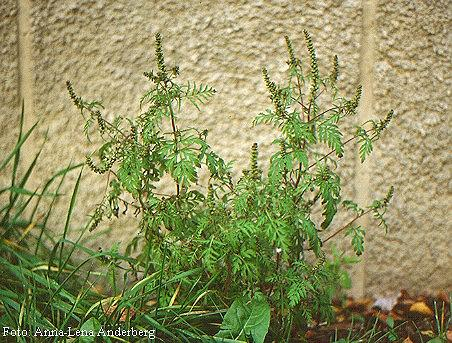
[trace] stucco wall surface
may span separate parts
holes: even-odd
[[[40,119],[39,134],[41,138],[48,129],[48,138],[34,181],[38,185],[40,176],[47,175],[72,161],[79,162],[92,150],[82,132],[83,120],[67,96],[65,81],[71,80],[77,92],[88,99],[102,99],[107,117],[115,115],[138,115],[140,98],[148,84],[141,72],[153,69],[153,38],[156,31],[163,34],[167,63],[180,65],[181,79],[210,84],[218,91],[216,95],[201,111],[186,112],[182,123],[209,129],[209,143],[228,160],[236,160],[239,167],[247,163],[249,147],[254,142],[261,143],[261,160],[268,159],[271,150],[269,144],[276,134],[265,127],[250,128],[253,117],[270,106],[261,75],[261,67],[266,65],[274,79],[282,79],[286,66],[285,33],[291,37],[296,50],[307,57],[302,29],[311,31],[323,71],[330,67],[332,55],[338,54],[341,68],[341,88],[350,96],[358,84],[365,82],[364,104],[357,119],[368,118],[367,108],[373,110],[370,117],[383,117],[389,108],[394,108],[399,116],[363,169],[377,176],[362,179],[357,174],[357,158],[350,158],[343,165],[345,196],[368,200],[386,191],[386,185],[395,184],[397,193],[389,214],[390,232],[384,238],[370,230],[363,270],[355,279],[371,294],[399,290],[452,289],[452,273],[446,277],[447,262],[452,262],[450,244],[447,234],[450,230],[450,182],[448,98],[449,86],[448,4],[446,0],[433,7],[422,1],[402,2],[380,1],[376,7],[360,1],[161,1],[21,0],[17,2],[30,31],[28,49],[21,49],[32,72],[19,82],[19,62],[25,59],[18,54],[21,37],[17,34],[16,1],[2,2],[0,33],[8,42],[2,49],[1,70],[8,80],[0,85],[4,95],[0,98],[1,118],[1,148],[14,141],[15,118],[2,109],[17,109],[19,89],[25,84],[32,89],[33,105],[28,122]],[[103,193],[106,180],[85,170],[74,223],[82,223]],[[133,221],[114,225],[111,241],[127,241],[134,229]],[[77,175],[72,173],[68,181],[73,181]],[[373,56],[373,60],[364,60],[365,56]],[[367,22],[376,17],[374,25]]]
[[[376,230],[369,233],[366,288],[370,293],[383,293],[387,283],[398,289],[411,285],[419,289],[434,287],[451,289],[452,235],[451,208],[451,158],[450,93],[451,89],[450,46],[450,1],[380,1],[377,10],[377,36],[375,50],[375,108],[377,112],[385,112],[392,108],[396,109],[397,117],[390,131],[385,134],[370,162],[374,171],[369,187],[377,197],[378,191],[393,184],[397,192],[389,214],[390,234],[383,236]]]
[[[0,147],[0,151],[8,151],[14,144],[12,138],[7,134],[17,127],[19,115],[19,69],[18,46],[18,36],[17,13],[16,1],[12,0],[0,1],[0,34],[1,40],[0,53],[1,57],[0,70],[1,79],[0,86],[0,92],[1,96],[0,105],[1,118],[0,125],[0,134],[1,132]]]

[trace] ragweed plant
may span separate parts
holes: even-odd
[[[360,158],[363,162],[393,117],[393,110],[382,120],[371,120],[360,125],[350,137],[344,137],[343,123],[356,115],[362,90],[359,86],[352,98],[340,96],[337,85],[339,66],[337,55],[333,60],[331,72],[325,76],[320,73],[315,49],[310,35],[304,31],[309,57],[306,62],[297,57],[288,36],[286,42],[289,57],[286,83],[280,86],[273,81],[267,68],[262,69],[263,78],[273,107],[257,115],[253,125],[274,125],[278,135],[274,142],[278,151],[271,156],[268,171],[264,172],[260,167],[258,144],[251,146],[249,167],[242,171],[242,177],[234,183],[231,176],[231,166],[212,150],[207,141],[207,130],[180,127],[178,120],[187,108],[184,103],[192,104],[196,111],[216,93],[212,87],[192,82],[178,82],[179,67],[169,68],[164,57],[161,35],[156,35],[155,51],[157,70],[143,73],[150,83],[150,88],[141,99],[141,113],[135,118],[116,117],[112,122],[105,119],[103,105],[97,101],[87,101],[77,96],[70,82],[66,84],[71,98],[86,119],[85,132],[90,135],[94,123],[104,143],[85,161],[94,172],[108,175],[109,189],[93,213],[91,229],[95,228],[101,221],[131,211],[140,218],[138,235],[131,240],[126,252],[138,251],[138,258],[134,269],[143,271],[143,277],[159,272],[161,277],[159,282],[185,270],[198,270],[181,278],[177,289],[160,287],[157,295],[143,290],[143,303],[154,297],[159,304],[174,303],[176,296],[182,304],[184,291],[194,286],[209,284],[210,291],[218,293],[227,303],[236,298],[234,308],[240,307],[251,315],[253,306],[272,313],[272,330],[274,337],[291,337],[293,326],[304,327],[314,319],[327,320],[332,318],[331,301],[343,271],[327,259],[323,244],[340,233],[350,236],[352,245],[357,255],[363,253],[365,228],[355,224],[360,217],[371,214],[379,220],[379,225],[386,228],[384,215],[393,194],[392,187],[384,198],[364,207],[341,197],[341,181],[337,171],[344,156],[346,146],[353,142],[359,145]],[[219,334],[222,338],[245,338],[250,336],[256,341],[263,341],[262,331],[240,326],[241,319],[228,314]],[[336,228],[332,221],[341,207],[354,213],[353,220]],[[161,194],[157,186],[162,179],[168,176],[174,181],[174,191],[170,194]],[[204,169],[209,175],[203,188],[199,186],[199,172]],[[313,213],[319,208],[322,215],[319,221]]]

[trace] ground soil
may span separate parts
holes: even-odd
[[[336,316],[335,322],[330,324],[319,323],[308,330],[304,338],[306,342],[321,343],[328,343],[338,341],[342,338],[349,339],[341,342],[375,342],[379,338],[379,342],[426,343],[439,335],[438,331],[443,332],[444,339],[433,342],[452,342],[452,330],[450,318],[450,295],[442,292],[434,296],[413,296],[402,290],[398,296],[376,299],[369,298],[356,300],[352,298],[334,302],[334,309]],[[375,336],[370,338],[373,329]]]

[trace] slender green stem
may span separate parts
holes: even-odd
[[[372,208],[365,211],[360,214],[339,229],[322,241],[323,245],[325,243],[336,236],[337,235],[342,232],[346,229],[350,227],[355,221],[372,211]]]
[[[165,83],[164,88],[167,98],[167,105],[170,113],[170,117],[175,146],[175,153],[177,156],[178,150],[177,128],[178,127],[176,127],[174,111],[172,107],[171,100],[169,96],[168,90]],[[176,193],[178,197],[180,194],[180,185],[178,180],[175,180],[176,184]]]

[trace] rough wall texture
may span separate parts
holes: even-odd
[[[80,161],[91,151],[82,134],[83,121],[68,98],[64,82],[72,79],[76,91],[82,95],[103,100],[108,114],[136,115],[139,111],[139,99],[146,88],[146,81],[141,72],[153,68],[153,34],[162,31],[168,63],[179,65],[183,79],[207,83],[215,87],[218,93],[201,114],[195,111],[186,114],[185,123],[209,129],[209,142],[227,158],[236,160],[239,167],[248,161],[248,147],[254,142],[262,143],[262,159],[269,157],[269,143],[274,137],[271,131],[264,128],[251,128],[252,117],[269,106],[260,71],[265,64],[275,79],[282,78],[286,59],[283,35],[289,34],[297,50],[305,53],[302,30],[306,28],[312,33],[322,66],[329,66],[332,56],[337,53],[341,61],[343,90],[350,95],[363,78],[363,49],[374,48],[360,44],[366,28],[363,24],[363,4],[359,1],[164,1],[51,1],[38,0],[30,2],[31,56],[33,63],[32,85],[34,101],[33,113],[27,114],[42,120],[41,135],[49,128],[49,137],[37,175],[47,175],[69,160]],[[451,278],[444,278],[446,261],[451,262],[445,235],[450,226],[447,217],[449,175],[447,167],[448,128],[447,107],[447,60],[449,53],[447,42],[447,9],[432,8],[426,20],[422,15],[421,0],[395,6],[388,0],[378,5],[377,60],[374,78],[379,86],[375,92],[376,113],[380,116],[390,107],[396,108],[400,119],[380,147],[369,169],[378,173],[370,183],[370,188],[381,189],[380,185],[395,184],[398,192],[390,217],[391,233],[383,239],[371,234],[365,266],[365,284],[369,294],[400,289],[451,288]],[[84,178],[75,221],[80,223],[102,194],[105,184],[99,182],[99,178],[87,171]],[[1,35],[9,37],[7,48],[14,52],[4,60],[2,55],[1,70],[13,77],[18,70],[17,37],[14,15],[6,16],[2,12]],[[344,165],[346,196],[354,196],[364,188],[355,186],[356,163],[352,159]],[[9,82],[5,94],[0,100],[2,110],[17,100],[18,84]],[[15,124],[3,111],[1,145],[14,140],[5,125],[12,128]],[[127,240],[134,223],[124,223],[115,227],[114,240]],[[14,14],[14,1],[10,1],[9,12]],[[400,269],[394,268],[394,261],[405,261],[397,264]],[[361,276],[355,282],[365,285]],[[423,20],[415,20],[414,12]],[[415,281],[421,274],[422,282]]]
[[[0,35],[1,39],[0,54],[1,58],[0,67],[0,92],[1,96],[0,103],[0,153],[1,151],[0,163],[3,159],[3,156],[13,148],[16,142],[16,138],[10,133],[17,129],[20,115],[20,104],[19,95],[20,91],[19,82],[18,33],[17,12],[16,0],[8,0],[0,3]],[[7,184],[9,185],[11,181],[9,176],[11,169],[9,165],[6,173],[0,173],[0,183],[2,186]],[[7,198],[5,193],[0,196],[0,202]]]
[[[14,144],[14,138],[7,134],[17,127],[19,115],[19,81],[18,34],[17,9],[15,0],[8,0],[0,2],[0,34],[1,40],[0,53],[1,57],[0,70],[0,92],[1,96],[0,103],[0,111],[1,115],[0,126],[0,132],[1,136],[0,143],[0,151],[9,151]]]
[[[375,232],[370,235],[368,259],[366,263],[367,276],[366,285],[370,293],[383,293],[388,284],[397,289],[411,285],[417,289],[442,288],[452,289],[451,269],[452,253],[451,232],[452,226],[450,213],[452,213],[451,164],[450,114],[449,105],[451,80],[450,57],[450,1],[380,1],[378,8],[378,24],[375,72],[375,106],[378,112],[386,112],[392,107],[398,110],[395,124],[380,143],[371,161],[375,174],[370,183],[372,191],[393,184],[396,190],[396,196],[389,214],[391,233],[384,237]]]

